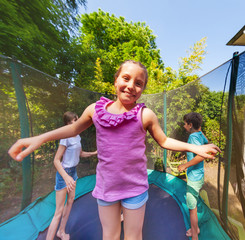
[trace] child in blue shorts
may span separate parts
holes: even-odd
[[[203,185],[204,181],[204,161],[203,163],[204,158],[191,152],[187,152],[187,163],[178,166],[178,170],[181,172],[187,169],[187,192],[186,197],[187,207],[189,208],[191,227],[186,233],[187,237],[192,237],[192,240],[198,240],[198,234],[201,232],[198,226],[197,205],[197,201],[199,194],[199,192]],[[199,113],[192,112],[185,115],[183,119],[184,121],[184,127],[189,134],[188,143],[199,145],[203,145],[208,143],[207,139],[201,131],[202,117]]]
[[[55,187],[56,195],[56,208],[54,216],[49,227],[48,232],[46,238],[48,240],[53,240],[59,223],[61,218],[60,226],[57,235],[60,239],[65,240],[70,240],[70,235],[65,233],[65,228],[75,196],[76,181],[78,177],[77,174],[76,167],[79,162],[80,157],[89,157],[97,154],[97,151],[93,152],[86,152],[82,151],[81,142],[81,138],[78,134],[77,136],[59,140],[60,143],[54,159],[54,164],[57,170],[56,177],[56,183]],[[66,125],[73,124],[78,118],[77,114],[72,112],[66,112],[63,116],[64,124]],[[66,195],[68,195],[66,204],[65,205]]]

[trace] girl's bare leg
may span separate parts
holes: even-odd
[[[65,231],[66,224],[68,220],[72,206],[74,201],[75,195],[75,186],[73,191],[69,192],[68,195],[66,205],[65,205],[63,213],[62,218],[59,229],[57,233],[57,236],[63,240],[69,240],[70,238],[69,234],[66,234]]]
[[[101,221],[103,233],[103,240],[118,240],[120,239],[121,229],[121,203],[119,202],[109,206],[102,206],[98,205],[100,221]]]
[[[49,227],[48,232],[46,238],[46,240],[53,240],[55,236],[57,229],[59,223],[64,209],[64,205],[66,197],[66,195],[67,191],[65,187],[64,189],[57,191],[56,192],[56,208],[54,216]]]
[[[123,208],[124,224],[124,239],[127,240],[142,240],[142,232],[144,220],[146,203],[143,206],[137,209],[132,210],[132,209]]]

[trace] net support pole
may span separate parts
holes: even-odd
[[[21,137],[22,138],[30,137],[29,136],[29,125],[28,114],[26,105],[26,101],[23,87],[22,82],[20,76],[20,69],[15,59],[14,59],[10,61],[11,73],[14,85],[15,91],[18,107],[20,123]],[[31,160],[30,155],[23,159],[22,164],[22,176],[23,188],[22,197],[21,210],[22,210],[31,203],[32,189],[32,183],[31,164]]]
[[[230,169],[231,165],[232,149],[232,116],[234,101],[234,97],[236,89],[236,84],[238,71],[239,59],[238,52],[235,52],[233,55],[230,82],[229,90],[228,103],[228,109],[227,118],[228,126],[227,130],[226,147],[226,152],[227,160],[225,166],[224,185],[222,203],[222,218],[224,225],[225,230],[229,229],[228,228],[227,224],[228,212],[228,191],[229,187]]]
[[[163,121],[164,131],[165,135],[167,135],[167,102],[166,91],[164,91],[163,99],[164,103],[164,110],[163,108],[164,117]],[[164,149],[163,158],[163,165],[165,169],[166,172],[167,166],[167,151],[168,150]]]

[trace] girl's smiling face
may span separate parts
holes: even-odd
[[[146,83],[146,77],[145,70],[140,67],[140,66],[136,64],[131,62],[128,62],[123,65],[121,70],[120,73],[116,79],[114,84],[115,86],[117,95],[121,102],[125,103],[126,104],[131,104],[136,102],[141,95],[145,87]]]

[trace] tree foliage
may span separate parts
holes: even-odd
[[[180,58],[179,67],[178,71],[174,70],[170,67],[166,67],[165,69],[159,68],[155,62],[152,62],[149,68],[148,67],[149,73],[149,82],[146,90],[145,91],[146,94],[159,93],[166,91],[170,91],[177,88],[182,86],[197,79],[199,75],[195,74],[196,70],[201,69],[201,65],[205,56],[206,52],[206,38],[202,38],[201,40],[195,43],[193,47],[190,47],[189,51],[187,51],[187,56]]]
[[[86,1],[84,0],[54,0],[56,1],[46,0],[42,1],[36,0],[12,0],[14,1],[1,0],[0,16],[0,53],[10,57],[14,56],[22,62],[54,76],[56,74],[62,75],[64,80],[70,73],[73,66],[73,61],[71,55],[72,49],[70,33],[75,30],[77,23],[74,15],[78,8],[79,4],[85,5]]]
[[[163,69],[163,64],[160,57],[160,51],[156,48],[155,37],[152,33],[151,29],[143,23],[138,22],[136,23],[131,22],[127,23],[123,17],[116,18],[113,14],[106,13],[101,10],[89,14],[85,14],[81,16],[80,20],[82,24],[80,31],[80,35],[75,43],[79,46],[77,48],[80,54],[77,64],[78,64],[77,72],[79,72],[79,76],[75,82],[77,86],[84,87],[92,90],[91,82],[95,79],[96,73],[95,64],[98,58],[100,59],[100,63],[101,73],[103,73],[103,82],[113,85],[114,80],[113,76],[120,64],[127,59],[133,59],[137,61],[141,61],[148,69],[153,62],[161,69]]]
[[[193,47],[190,47],[189,51],[187,51],[187,56],[185,57],[180,58],[179,77],[182,81],[182,85],[184,85],[192,81],[197,78],[197,74],[196,76],[195,71],[201,69],[201,67],[200,67],[205,56],[206,52],[205,47],[206,49],[206,43],[207,37],[203,38],[199,41],[195,43]]]

